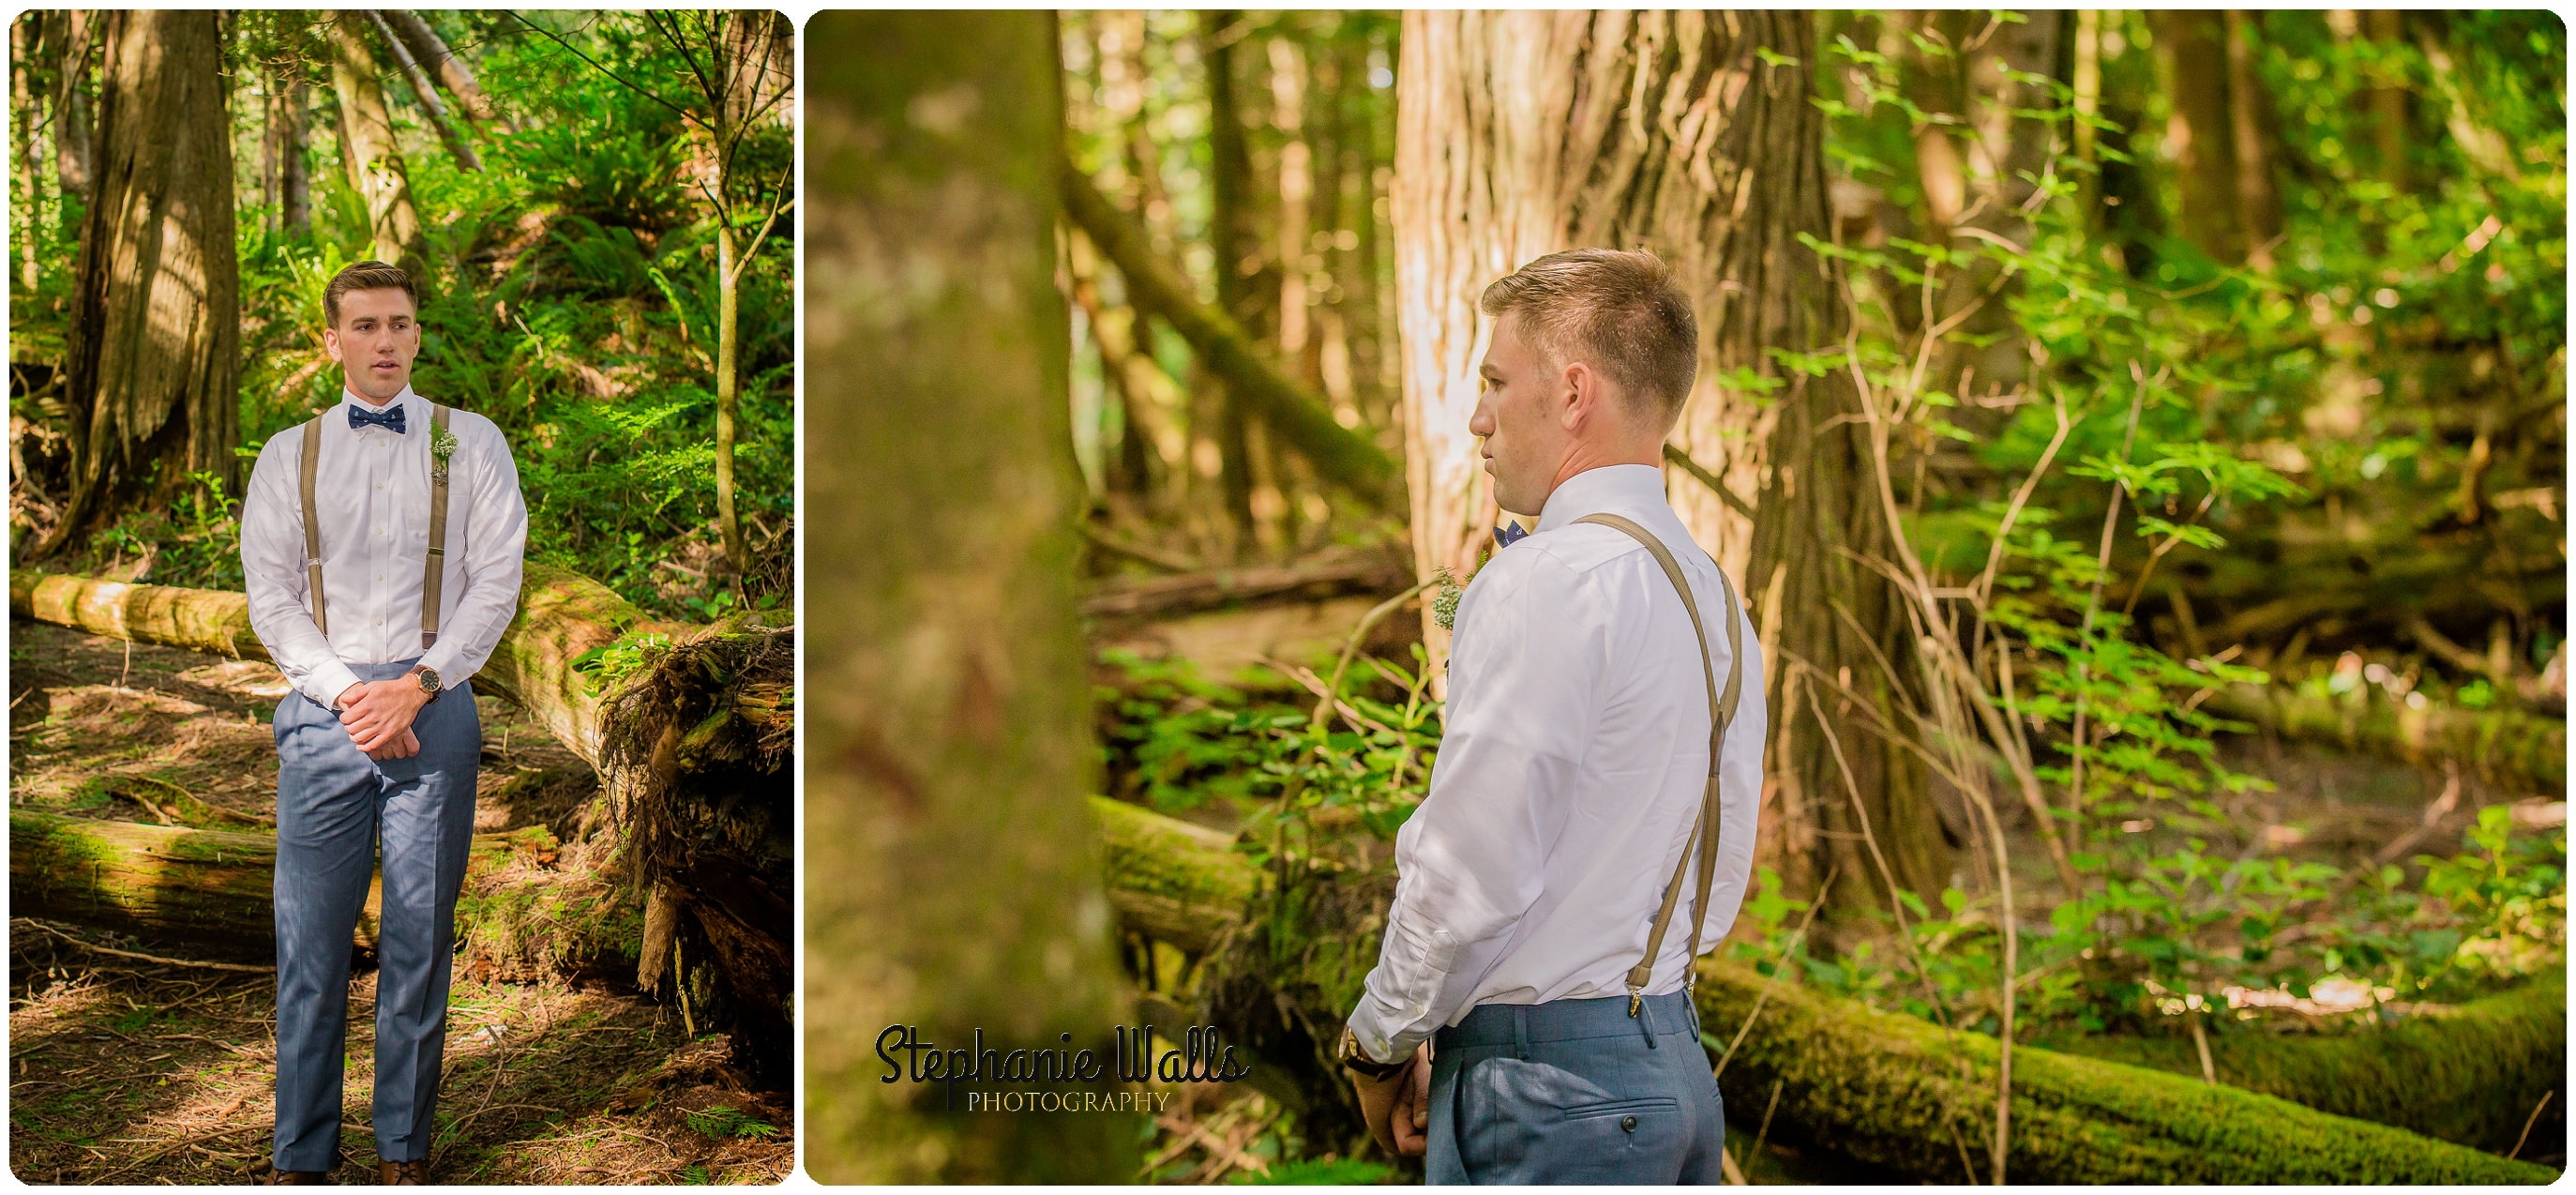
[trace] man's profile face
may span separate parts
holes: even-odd
[[[378,405],[391,401],[408,385],[413,362],[421,344],[415,308],[408,294],[399,288],[353,290],[341,296],[338,324],[324,330],[325,347],[331,358],[343,366],[347,390]]]
[[[1568,386],[1562,369],[1522,335],[1520,312],[1508,312],[1496,322],[1480,369],[1481,391],[1469,423],[1470,433],[1481,437],[1486,471],[1491,475],[1497,504],[1507,513],[1538,515],[1565,459],[1570,434],[1562,419]]]

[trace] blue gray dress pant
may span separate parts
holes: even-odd
[[[1722,1176],[1723,1116],[1721,1097],[1686,993],[1645,997],[1640,1017],[1629,1017],[1627,998],[1564,1000],[1534,1005],[1483,1005],[1435,1035],[1425,1167],[1429,1184],[1719,1184]]]
[[[277,948],[277,1086],[274,1166],[280,1171],[326,1171],[336,1168],[342,1108],[347,1004],[353,936],[381,850],[383,883],[379,920],[373,1127],[379,1160],[403,1162],[427,1158],[435,1133],[434,1104],[441,1075],[456,904],[471,844],[480,744],[479,718],[470,685],[457,684],[423,706],[412,725],[422,751],[411,758],[374,761],[361,752],[334,712],[298,692],[283,698],[272,721],[280,760],[274,901]],[[363,681],[401,677],[415,661],[351,667]]]

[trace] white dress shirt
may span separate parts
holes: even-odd
[[[1691,915],[1703,916],[1705,950],[1728,931],[1744,897],[1754,843],[1767,715],[1756,631],[1738,601],[1730,606],[1715,566],[1668,507],[1660,468],[1628,464],[1588,470],[1565,481],[1547,499],[1537,531],[1496,553],[1468,585],[1455,617],[1445,729],[1426,799],[1396,836],[1397,887],[1377,962],[1349,1026],[1371,1057],[1391,1061],[1478,1005],[1626,996],[1626,973],[1643,956],[1650,927],[1697,816],[1708,775],[1710,703],[1692,623],[1671,583],[1647,549],[1617,529],[1573,521],[1596,512],[1626,516],[1656,535],[1679,562],[1702,612],[1720,690],[1730,664],[1725,618],[1739,618],[1745,656],[1738,710],[1723,743],[1719,850],[1708,908],[1691,911],[1696,884],[1686,884],[1645,994],[1675,992],[1685,981]]]
[[[311,616],[299,481],[304,437],[301,425],[271,435],[256,461],[242,509],[241,548],[251,625],[289,682],[326,708],[359,679],[348,665],[392,663],[417,657],[452,688],[481,669],[517,610],[527,518],[514,464],[500,428],[483,416],[451,408],[449,430],[458,443],[449,461],[449,508],[437,644],[424,654],[421,648],[421,600],[431,492],[431,405],[407,388],[393,400],[405,410],[405,433],[374,425],[352,429],[347,408],[355,402],[372,414],[387,410],[349,396],[323,413],[315,505],[321,528],[327,640]]]

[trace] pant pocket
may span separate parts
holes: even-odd
[[[1671,1114],[1679,1112],[1679,1100],[1669,1097],[1649,1097],[1586,1104],[1568,1107],[1563,1110],[1563,1117],[1568,1121],[1650,1114]]]

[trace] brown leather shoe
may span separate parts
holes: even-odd
[[[426,1159],[405,1162],[381,1161],[380,1168],[382,1185],[430,1185],[430,1162]]]
[[[279,1171],[265,1165],[252,1175],[254,1185],[334,1185],[328,1171]]]

